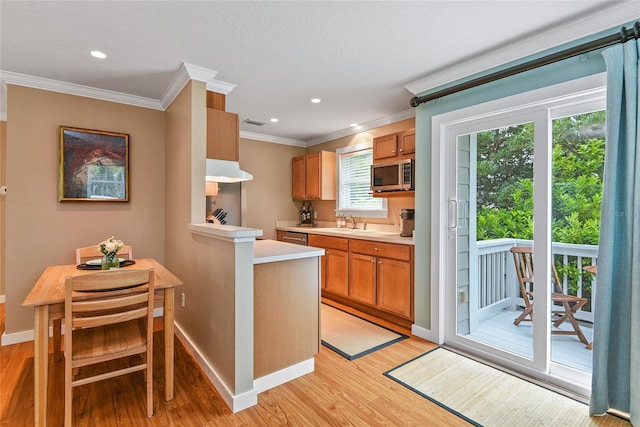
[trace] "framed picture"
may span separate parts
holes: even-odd
[[[128,134],[91,130],[60,126],[59,193],[59,201],[129,201],[129,181]]]

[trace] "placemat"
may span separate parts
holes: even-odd
[[[80,270],[101,270],[101,265],[88,265],[85,263],[83,263],[76,266],[76,268]],[[135,264],[135,260],[126,260],[121,262],[120,263],[120,267],[124,267],[129,266]]]

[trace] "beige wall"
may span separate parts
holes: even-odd
[[[321,151],[336,151],[337,149],[366,142],[372,142],[373,138],[413,128],[415,127],[415,118],[410,118],[383,126],[364,132],[345,137],[340,138],[310,147],[307,152],[311,153]],[[365,221],[369,223],[390,224],[400,225],[400,220],[399,215],[402,208],[414,208],[414,197],[388,197],[388,210],[389,214],[387,218],[356,218],[359,223]],[[335,201],[317,201],[312,203],[318,213],[318,220],[325,221],[334,221],[336,205]]]
[[[275,230],[275,220],[297,220],[298,207],[292,198],[292,158],[303,154],[307,151],[303,148],[244,139],[240,139],[240,160],[241,168],[252,174],[255,179],[244,184],[246,204],[245,219],[245,226],[263,230],[263,237],[269,239],[276,239]]]
[[[183,281],[184,285],[176,289],[176,307],[175,316],[178,329],[199,351],[199,355],[231,392],[240,394],[253,389],[253,333],[244,333],[249,325],[253,328],[253,314],[245,312],[252,309],[252,304],[243,304],[239,293],[252,291],[253,272],[244,265],[241,272],[236,266],[238,246],[228,242],[223,242],[193,234],[188,227],[189,222],[201,223],[205,205],[206,113],[206,88],[204,83],[193,81],[182,90],[166,111],[166,138],[167,142],[165,251],[167,267]],[[253,243],[244,243],[244,259],[253,260]],[[235,286],[239,276],[245,278],[241,286]],[[185,294],[185,307],[181,305],[181,294]]]
[[[5,296],[5,259],[4,255],[5,251],[5,241],[4,236],[6,235],[5,216],[6,197],[0,195],[0,296]],[[6,121],[0,121],[0,186],[5,185],[6,179],[5,169],[6,149]]]
[[[75,259],[75,248],[97,243],[112,235],[134,246],[134,257],[152,257],[164,262],[165,148],[164,112],[18,86],[7,85],[6,184],[9,189],[5,202],[6,247],[11,249],[5,255],[6,305],[6,334],[33,329],[33,308],[21,308],[21,303],[47,265],[73,263]],[[59,125],[127,133],[130,138],[130,202],[59,202],[57,194]]]

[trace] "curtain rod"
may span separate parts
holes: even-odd
[[[640,38],[640,22],[636,22],[630,30],[623,26],[619,33],[604,37],[584,44],[515,66],[480,77],[427,95],[413,97],[410,101],[411,107],[416,107],[423,103],[471,88],[475,87],[530,70],[592,51],[619,43],[624,43],[629,39],[633,38],[637,39]]]

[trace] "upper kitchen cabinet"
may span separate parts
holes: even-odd
[[[207,158],[231,161],[239,161],[239,115],[225,111],[225,95],[208,91],[207,94]]]
[[[292,163],[292,195],[294,200],[335,200],[336,196],[336,157],[335,152],[321,151],[321,152],[304,155],[293,158]]]
[[[414,158],[415,154],[415,128],[379,137],[373,139],[373,159],[374,163],[381,163],[393,160],[398,160],[408,158]]]

